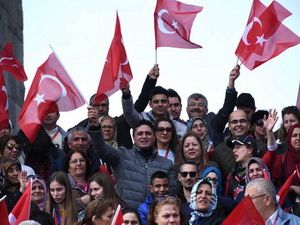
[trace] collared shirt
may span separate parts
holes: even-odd
[[[267,220],[265,223],[265,225],[276,225],[277,220],[276,222],[276,220],[278,216],[278,208]]]

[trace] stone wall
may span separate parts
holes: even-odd
[[[23,19],[22,0],[0,0],[0,50],[6,42],[12,42],[14,47],[14,53],[21,63],[23,63]],[[25,89],[23,82],[16,81],[9,73],[4,73],[5,80],[6,86],[8,92],[9,100],[9,109],[10,117],[13,126],[13,130],[16,130],[17,126],[17,117],[23,102]]]

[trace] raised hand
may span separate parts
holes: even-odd
[[[238,65],[236,65],[231,71],[229,75],[229,80],[228,87],[230,88],[234,88],[234,86],[235,80],[239,77],[240,73],[240,66]]]
[[[151,69],[148,74],[149,77],[154,80],[158,79],[159,75],[159,69],[158,64],[155,64]]]
[[[272,132],[275,125],[278,120],[279,117],[278,117],[276,109],[272,109],[274,110],[269,110],[269,116],[267,117],[265,116],[263,120],[264,122],[264,126],[268,132],[269,131]]]
[[[27,175],[27,171],[21,171],[18,175],[18,179],[20,183],[20,192],[24,193],[23,192],[25,191],[26,185]]]

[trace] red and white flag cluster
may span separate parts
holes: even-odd
[[[237,48],[235,53],[240,60],[248,69],[252,70],[258,66],[280,54],[287,49],[300,43],[300,38],[281,22],[292,14],[280,4],[278,2],[274,1],[267,7],[258,0],[254,0],[246,28]]]
[[[165,47],[188,48],[201,48],[201,46],[190,41],[190,36],[193,23],[196,16],[204,8],[197,6],[183,3],[172,0],[157,0],[156,8],[154,14],[155,36],[155,47]]]

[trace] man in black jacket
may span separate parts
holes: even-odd
[[[137,100],[134,105],[136,110],[141,113],[146,108],[149,101],[149,97],[150,93],[155,86],[159,75],[159,69],[156,63],[151,69],[148,74],[144,83],[140,94]],[[131,148],[133,144],[130,135],[130,131],[131,127],[128,124],[123,114],[122,115],[115,117],[116,122],[117,126],[117,141],[119,146],[123,146],[127,148]],[[100,117],[106,115],[108,115],[109,111],[109,100],[107,99],[103,100],[100,104],[95,104],[95,95],[91,96],[89,104],[94,108],[98,110],[98,116]],[[88,128],[90,125],[90,119],[88,118],[79,123],[77,126]]]

